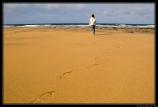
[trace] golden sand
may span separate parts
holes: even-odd
[[[130,32],[118,30],[98,29],[97,30],[95,38],[92,34],[89,29],[65,28],[66,29],[52,28],[6,28],[5,27],[3,37],[3,104],[14,103],[49,103],[53,104],[58,103],[102,103],[106,104],[111,103],[117,104],[122,103],[133,104],[144,103],[154,103],[155,99],[154,81],[155,77],[154,68],[154,32]]]

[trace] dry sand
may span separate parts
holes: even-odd
[[[96,37],[93,37],[89,29],[69,28],[62,29],[56,28],[5,28],[3,38],[3,104],[16,103],[21,103],[25,104],[32,103],[77,103],[101,103],[108,104],[112,103],[116,104],[123,103],[129,104],[134,103],[134,104],[143,103],[154,103],[155,99],[154,81],[155,77],[154,68],[154,32],[128,32],[127,30],[101,29],[97,29]]]

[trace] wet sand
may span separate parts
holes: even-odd
[[[108,104],[127,104],[150,103],[154,103],[155,99],[154,81],[155,77],[154,68],[154,32],[150,31],[144,31],[134,30],[130,31],[124,29],[120,30],[114,29],[97,29],[95,38],[90,31],[90,29],[68,28],[5,28],[3,35],[3,104],[16,104],[23,103],[21,104],[43,103],[47,104],[76,103],[76,104],[83,103],[88,103],[95,104],[93,103]]]

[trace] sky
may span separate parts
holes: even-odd
[[[97,23],[117,23],[136,24],[155,24],[155,4],[153,3],[143,3],[145,4],[139,3],[111,3],[83,3],[33,3],[4,3],[3,6],[3,20],[4,24],[27,24],[48,23],[88,23],[90,18],[93,13],[95,14]]]

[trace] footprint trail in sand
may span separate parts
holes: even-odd
[[[45,102],[43,101],[45,100],[49,97],[52,97],[55,93],[55,91],[49,90],[51,91],[47,91],[43,93],[40,95],[39,96],[39,97],[32,101],[33,104]]]
[[[69,74],[72,73],[72,70],[71,70],[67,72],[64,72],[62,75],[61,74],[59,78],[62,79],[64,76]]]

